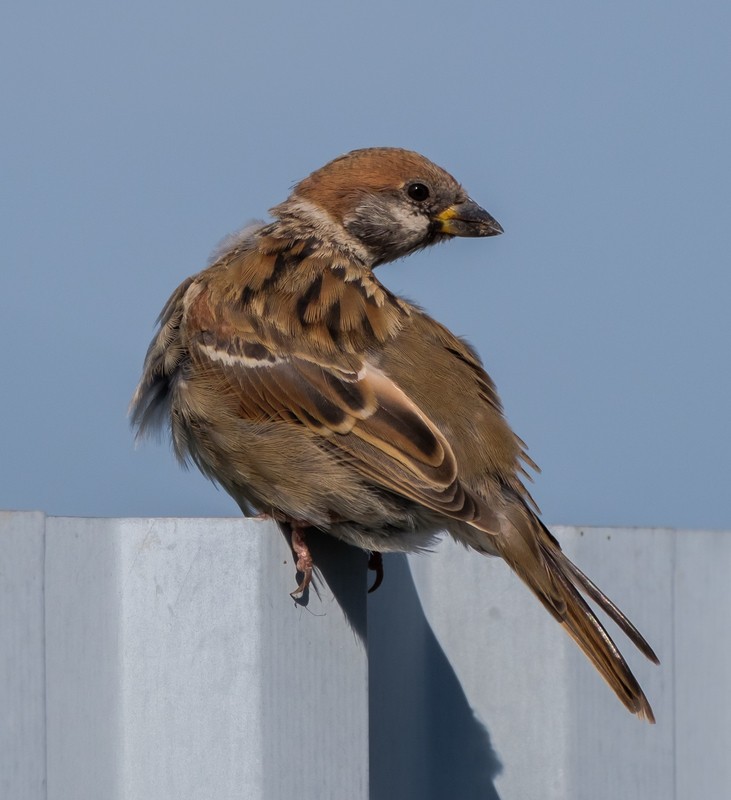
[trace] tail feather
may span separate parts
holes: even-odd
[[[521,509],[520,519],[511,518],[508,530],[503,530],[493,541],[501,555],[578,645],[628,710],[651,723],[656,722],[649,703],[638,682],[611,637],[583,597],[582,592],[596,603],[618,625],[645,656],[655,663],[659,662],[653,650],[635,627],[611,600],[564,555],[555,539],[527,509]]]
[[[659,659],[650,645],[629,619],[624,614],[585,574],[562,553],[560,553],[562,563],[582,589],[618,626],[640,651],[653,663],[660,664]]]
[[[655,722],[654,714],[644,693],[621,653],[611,637],[572,582],[573,575],[565,574],[563,561],[574,566],[559,550],[560,559],[550,552],[544,554],[563,596],[566,611],[560,622],[589,659],[628,710],[651,723]],[[638,632],[637,635],[652,655],[647,657],[657,663],[657,657]],[[548,601],[539,595],[539,599],[548,607]],[[607,597],[597,590],[606,601]],[[647,655],[644,648],[640,647],[641,651]],[[625,616],[619,612],[625,621]]]
[[[561,551],[560,544],[540,520],[536,520],[549,540],[553,547],[546,548],[560,563],[560,568],[568,572],[574,579],[572,583],[578,584],[581,589],[610,617],[641,652],[651,661],[656,664],[660,663],[658,658],[649,644],[633,624],[619,608]]]

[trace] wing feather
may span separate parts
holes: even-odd
[[[419,503],[439,513],[469,522],[492,518],[484,500],[460,483],[454,452],[442,432],[393,380],[368,361],[363,361],[357,374],[295,356],[275,352],[272,360],[271,345],[257,347],[250,333],[247,340],[217,356],[210,336],[191,352],[202,373],[217,373],[236,387],[241,415],[256,419],[266,418],[304,425],[327,440],[329,447],[340,451],[360,474],[387,490]],[[259,352],[267,354],[258,360],[254,357]]]

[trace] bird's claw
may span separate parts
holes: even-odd
[[[376,573],[374,581],[372,585],[368,590],[368,594],[377,590],[383,581],[384,573],[382,553],[376,551],[372,551],[368,563],[368,569]]]

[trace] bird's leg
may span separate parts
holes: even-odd
[[[382,554],[376,551],[372,551],[369,558],[368,565],[368,569],[376,573],[373,584],[368,591],[368,593],[374,592],[382,583],[384,575],[383,561]]]
[[[303,577],[298,586],[290,595],[295,599],[300,599],[309,585],[312,578],[313,562],[312,556],[305,540],[305,530],[307,526],[301,523],[295,522],[291,522],[291,547],[297,559],[296,564],[297,573],[302,573]]]

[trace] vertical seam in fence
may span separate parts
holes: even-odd
[[[678,621],[676,616],[675,605],[678,583],[678,530],[672,532],[670,547],[670,560],[672,571],[671,575],[670,596],[671,618],[673,622],[670,628],[670,657],[672,661],[671,672],[673,689],[671,693],[673,714],[673,763],[672,767],[673,775],[673,800],[677,800],[678,796],[678,706],[676,693],[677,689],[677,675],[678,661],[675,655]]]
[[[43,783],[43,797],[48,800],[48,708],[47,699],[48,695],[47,678],[48,673],[47,664],[47,643],[46,580],[47,534],[47,524],[48,516],[44,512],[43,519],[43,528],[41,548],[42,559],[41,568],[41,607],[42,619],[41,623],[42,637],[42,687],[43,695],[42,699],[43,717],[43,768],[44,772]]]

